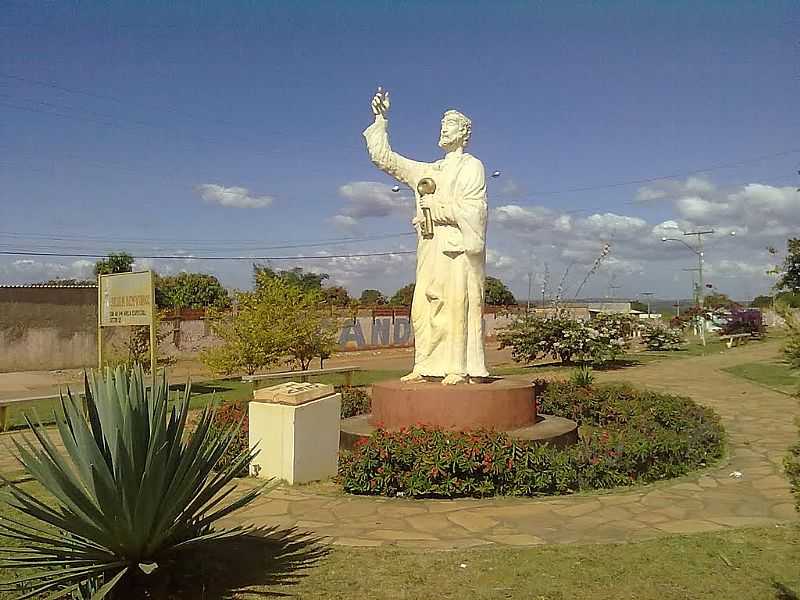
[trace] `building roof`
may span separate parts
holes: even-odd
[[[0,289],[16,289],[23,288],[27,289],[38,288],[67,289],[97,289],[97,284],[83,285],[64,285],[42,284],[0,284]]]

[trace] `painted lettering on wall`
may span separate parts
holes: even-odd
[[[350,318],[341,321],[338,339],[339,350],[358,350],[370,348],[393,347],[406,347],[413,346],[414,341],[413,330],[409,316],[395,314],[394,318],[390,316],[360,316],[356,319]],[[496,335],[497,329],[507,326],[511,321],[504,317],[499,318],[493,317],[484,320],[484,335],[488,338],[492,338]]]
[[[354,344],[358,348],[364,348],[366,345],[360,321],[357,319],[352,321],[348,324],[344,324],[341,329],[338,341],[339,346],[344,349],[350,344]]]

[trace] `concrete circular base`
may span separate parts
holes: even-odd
[[[539,414],[536,422],[524,427],[510,430],[505,432],[512,438],[530,441],[534,443],[546,443],[561,448],[577,443],[578,439],[578,426],[574,421],[561,417]],[[378,428],[370,423],[370,415],[363,415],[341,420],[340,444],[340,450],[352,450],[359,439],[367,438]]]
[[[404,382],[393,380],[377,383],[372,386],[372,412],[368,423],[389,430],[395,430],[416,425],[426,425],[434,428],[457,431],[484,429],[504,431],[522,428],[536,423],[536,405],[533,385],[524,382],[499,379],[487,383],[446,385],[436,382]]]

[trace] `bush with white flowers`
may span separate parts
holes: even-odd
[[[627,341],[632,331],[633,323],[628,315],[602,314],[589,322],[571,318],[562,312],[546,317],[523,315],[498,335],[502,348],[512,348],[512,357],[516,362],[529,363],[539,358],[552,357],[565,363],[580,362],[591,362],[599,364],[618,359],[624,352],[627,347]]]
[[[660,324],[648,326],[642,333],[642,339],[648,350],[654,351],[673,350],[679,350],[685,342],[681,330],[670,328]]]

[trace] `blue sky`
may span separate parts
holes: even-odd
[[[378,83],[392,90],[391,139],[394,149],[417,159],[434,160],[441,111],[456,107],[471,117],[475,127],[470,151],[503,175],[490,181],[489,272],[508,281],[519,296],[527,295],[527,272],[539,283],[547,263],[553,289],[570,263],[566,295],[573,293],[605,242],[612,253],[583,291],[605,296],[612,281],[625,296],[651,290],[661,297],[688,296],[694,255],[677,244],[662,244],[659,238],[697,227],[715,227],[720,233],[707,241],[706,266],[715,287],[743,299],[769,289],[767,245],[781,246],[800,225],[798,112],[800,12],[795,2],[607,2],[585,3],[409,2],[287,3],[253,2],[10,2],[0,9],[0,249],[87,254],[126,250],[138,255],[247,255],[280,256],[384,252],[412,250],[406,192],[391,193],[392,181],[370,165],[360,133],[372,121],[368,103]],[[413,278],[413,255],[272,263],[324,271],[354,292],[376,287],[390,293]],[[0,256],[0,281],[17,282],[85,274],[91,261],[72,257]],[[216,273],[231,288],[250,285],[250,263],[188,259],[138,262],[165,273],[186,269]],[[625,183],[661,176],[675,176],[642,183]]]

